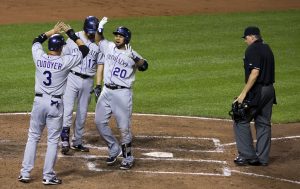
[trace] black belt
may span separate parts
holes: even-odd
[[[129,88],[124,86],[116,85],[105,84],[106,87],[112,90],[119,89],[131,89]]]
[[[77,72],[76,72],[72,70],[70,72],[77,76],[81,77],[82,79],[86,79],[89,78],[94,76],[85,75]]]
[[[51,95],[51,97],[61,99],[62,97],[62,95]],[[34,95],[38,97],[43,97],[43,94],[37,93]]]
[[[266,84],[262,83],[257,84],[263,86],[269,86],[274,84],[272,83]]]

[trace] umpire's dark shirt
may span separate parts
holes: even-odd
[[[272,51],[271,48],[260,39],[261,40],[256,40],[256,41],[247,47],[245,54],[244,64],[245,74],[245,82],[247,83],[250,74],[252,69],[259,69],[259,75],[256,81],[256,84],[260,84],[265,85],[273,84],[275,81],[275,72],[274,74],[275,67],[274,56]]]

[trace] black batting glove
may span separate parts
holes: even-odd
[[[102,87],[101,85],[95,85],[97,86],[93,89],[94,95],[95,93],[95,98],[96,102],[96,104],[101,93]]]

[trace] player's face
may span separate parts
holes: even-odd
[[[249,35],[244,38],[245,42],[248,46],[252,44],[255,40],[256,39],[253,35]]]
[[[86,34],[86,35],[89,40],[93,42],[94,40],[95,42],[95,34],[91,33],[90,34]]]
[[[124,47],[125,49],[125,37],[121,35],[117,34],[116,36],[115,34],[115,43],[117,47],[118,49],[119,47],[119,49]]]

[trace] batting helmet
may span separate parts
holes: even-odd
[[[117,28],[113,33],[114,35],[118,35],[117,34],[124,36],[122,37],[125,37],[125,43],[128,44],[130,42],[131,38],[131,31],[127,28],[123,26],[121,26]]]
[[[85,19],[83,29],[86,32],[84,33],[91,34],[95,34],[98,28],[99,21],[98,18],[97,18],[93,16],[89,16]]]
[[[58,51],[62,46],[66,44],[63,36],[59,34],[55,34],[51,36],[48,41],[48,49],[51,51]]]

